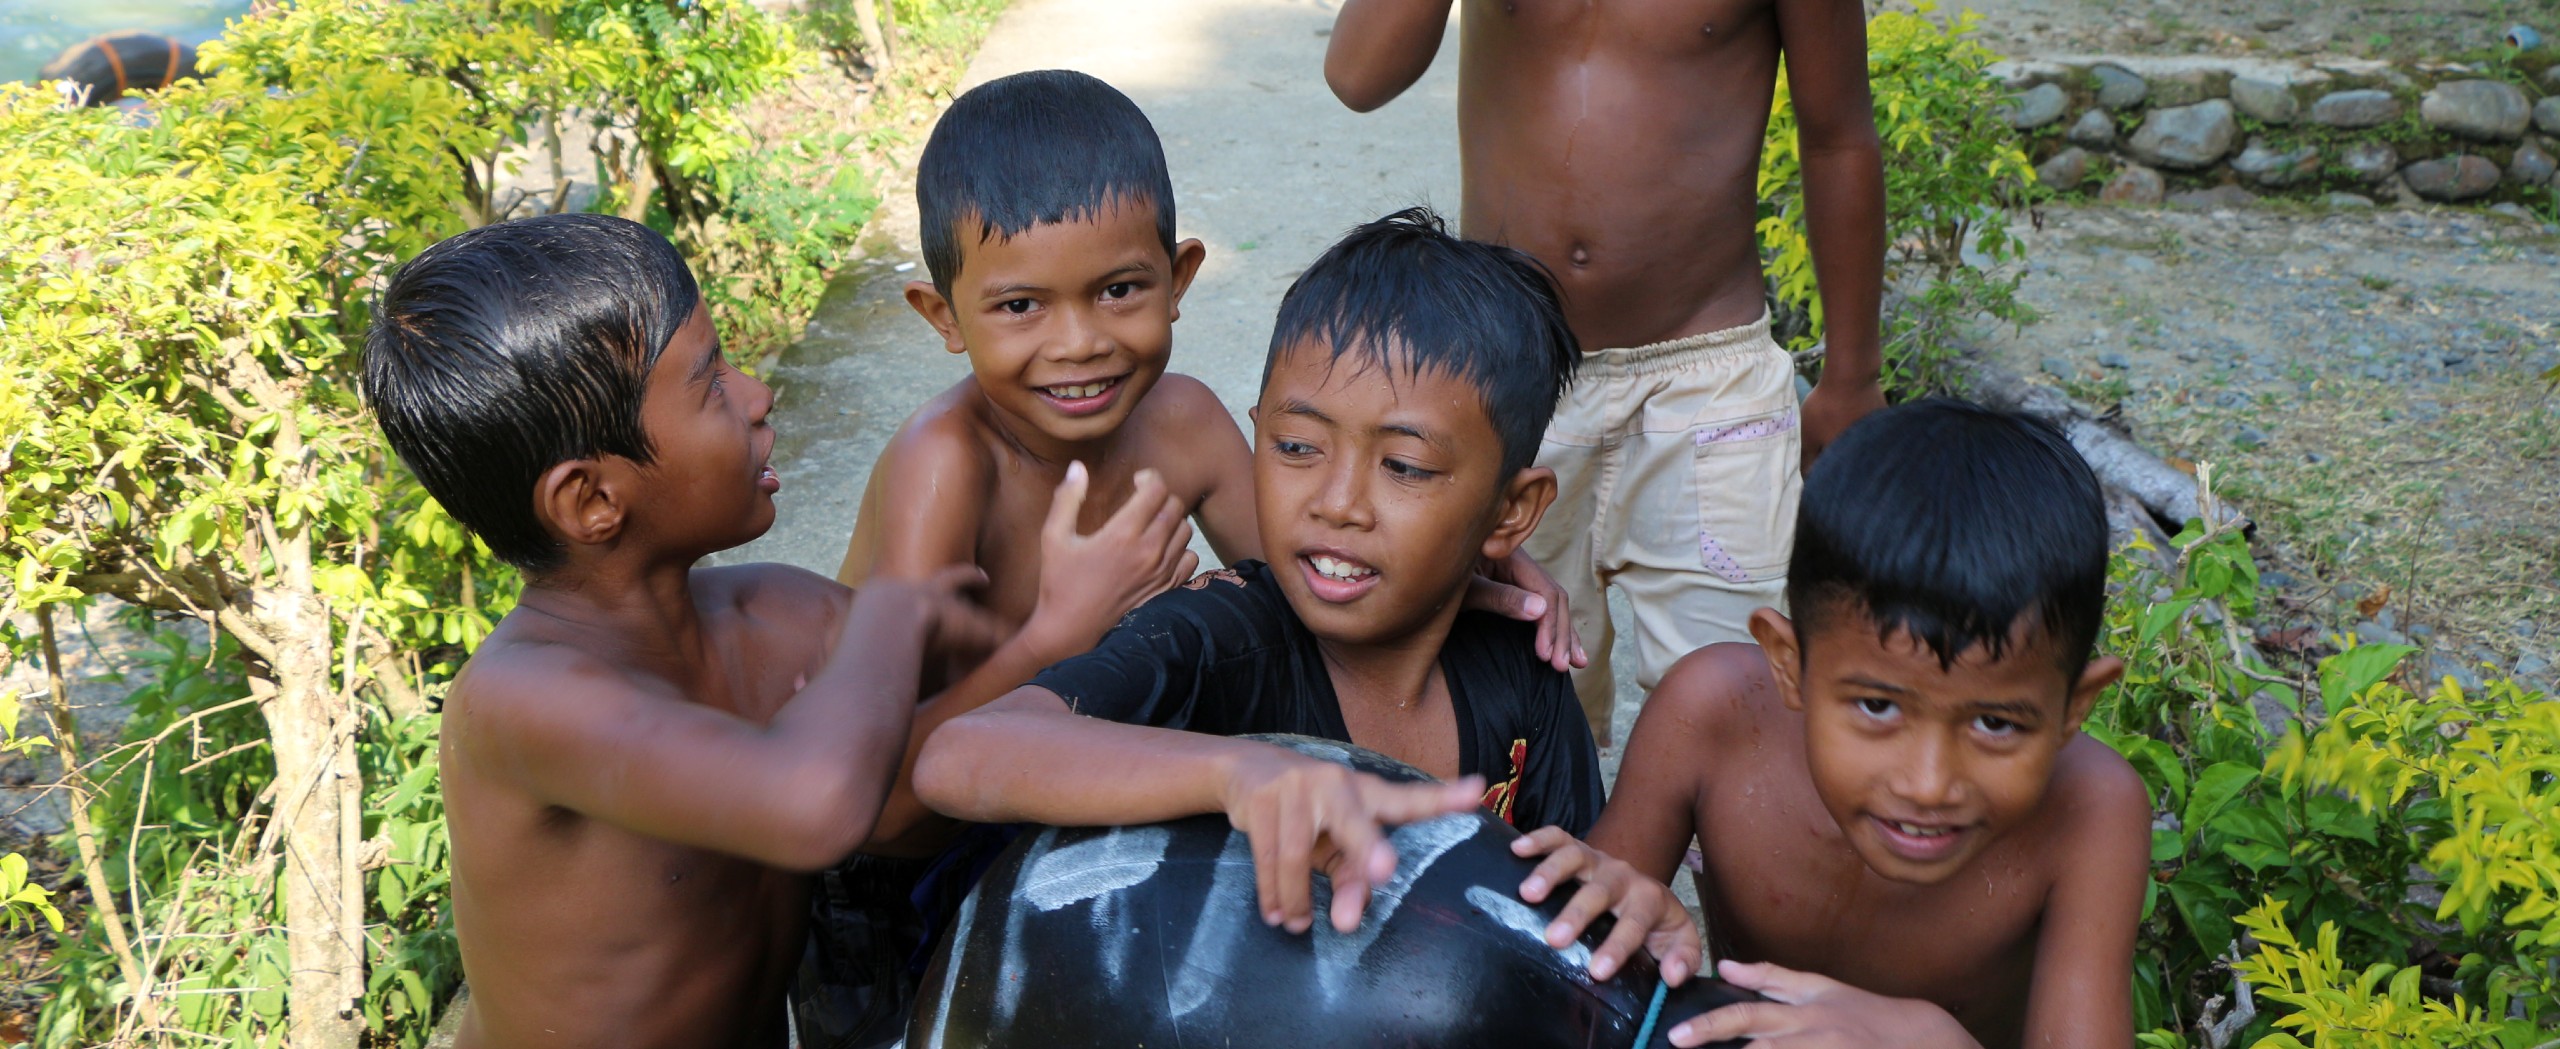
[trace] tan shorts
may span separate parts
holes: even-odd
[[[1800,488],[1800,439],[1793,361],[1772,339],[1766,317],[1755,324],[1634,348],[1588,354],[1556,410],[1536,461],[1557,473],[1559,496],[1528,544],[1528,551],[1559,580],[1571,603],[1572,617],[1592,661],[1575,682],[1596,739],[1609,745],[1615,690],[1608,654],[1614,639],[1602,587],[1616,585],[1632,604],[1638,685],[1649,693],[1676,659],[1710,643],[1749,640],[1747,617],[1760,606],[1780,607]]]

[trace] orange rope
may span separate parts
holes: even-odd
[[[114,96],[122,96],[127,90],[126,73],[118,51],[112,44],[103,38],[91,42],[102,50],[110,64],[116,79]]]
[[[180,60],[180,43],[173,38],[163,38],[168,45],[169,55],[163,78],[158,89],[165,89],[173,82],[176,70]]]

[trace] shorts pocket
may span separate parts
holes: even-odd
[[[1743,406],[1748,410],[1700,425],[1692,432],[1694,484],[1698,502],[1698,543],[1700,564],[1707,572],[1736,585],[1782,578],[1791,549],[1793,525],[1800,486],[1800,439],[1797,408],[1790,390],[1778,403]]]

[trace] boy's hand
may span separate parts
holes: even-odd
[[[1233,826],[1248,835],[1252,847],[1259,905],[1266,923],[1303,933],[1313,925],[1311,874],[1321,868],[1333,883],[1332,924],[1339,933],[1356,931],[1372,887],[1393,875],[1397,861],[1385,828],[1474,809],[1481,801],[1482,778],[1470,776],[1453,783],[1398,784],[1327,761],[1268,746],[1240,764],[1231,774],[1221,800]]]
[[[1688,913],[1668,887],[1635,870],[1631,865],[1601,852],[1552,825],[1513,841],[1515,855],[1547,857],[1519,887],[1521,898],[1533,904],[1545,901],[1557,887],[1572,879],[1584,883],[1544,934],[1549,946],[1560,949],[1572,943],[1602,913],[1614,914],[1618,922],[1600,948],[1593,952],[1588,971],[1596,981],[1614,977],[1640,944],[1657,958],[1663,982],[1674,987],[1683,983],[1702,965],[1700,934]]]
[[[952,660],[975,661],[993,650],[1010,634],[1009,626],[968,595],[987,583],[985,571],[974,564],[960,564],[942,568],[915,587],[921,614],[928,626],[927,651]]]
[[[1825,977],[1768,964],[1745,964],[1725,960],[1718,972],[1727,981],[1773,1000],[1725,1006],[1675,1026],[1668,1035],[1675,1046],[1697,1046],[1720,1040],[1743,1040],[1766,1049],[1812,1049],[1882,1045],[1979,1049],[1979,1044],[1943,1009],[1922,1000],[1886,998]]]
[[[1534,647],[1539,658],[1561,672],[1589,665],[1588,657],[1571,622],[1568,597],[1547,571],[1525,552],[1516,550],[1502,561],[1481,560],[1462,603],[1465,608],[1484,611],[1538,624]]]
[[[1831,378],[1827,374],[1823,381],[1817,383],[1800,408],[1802,424],[1801,438],[1802,466],[1809,469],[1822,451],[1850,426],[1868,414],[1887,406],[1879,384],[1872,379],[1862,382]]]
[[[1119,619],[1148,599],[1193,575],[1199,557],[1188,549],[1193,532],[1186,507],[1172,495],[1156,470],[1140,470],[1131,497],[1093,534],[1078,534],[1077,521],[1091,482],[1084,463],[1072,462],[1056,492],[1042,531],[1042,561],[1039,596],[1023,635],[1055,659],[1089,651]]]

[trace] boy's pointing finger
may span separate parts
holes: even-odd
[[[1772,1044],[1765,1040],[1793,1032],[1792,1007],[1775,1003],[1747,1002],[1722,1007],[1679,1024],[1669,1032],[1669,1040],[1674,1046],[1695,1047],[1717,1042],[1750,1040],[1753,1046]]]
[[[1049,513],[1043,527],[1044,537],[1051,542],[1062,542],[1076,536],[1076,526],[1089,486],[1089,474],[1082,461],[1073,461],[1069,465],[1061,482],[1055,491]]]

